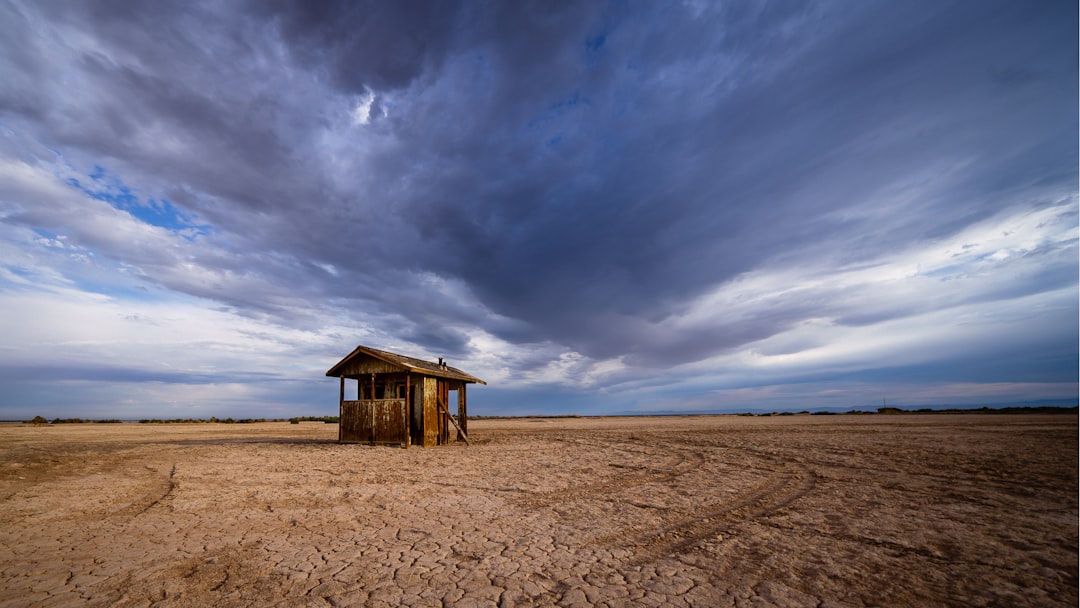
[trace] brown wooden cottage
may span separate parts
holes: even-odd
[[[451,441],[450,425],[456,428],[456,439],[467,441],[466,386],[471,383],[487,384],[482,380],[445,364],[441,358],[436,363],[359,345],[355,350],[326,372],[327,376],[340,378],[339,403],[340,407],[339,442],[402,445],[419,445],[425,447],[447,444]],[[357,380],[356,400],[345,400],[347,378]],[[450,414],[451,391],[456,392],[457,421]]]

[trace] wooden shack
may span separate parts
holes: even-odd
[[[450,443],[451,437],[468,442],[466,387],[470,383],[487,384],[483,381],[447,364],[440,358],[437,363],[363,346],[359,346],[327,372],[326,376],[340,378],[339,403],[339,442],[428,447]],[[356,399],[346,399],[346,379],[356,379]],[[456,392],[457,420],[450,414],[450,392]]]

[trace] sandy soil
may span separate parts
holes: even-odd
[[[1075,415],[1027,416],[965,415],[876,415],[510,420],[470,421],[472,447],[460,444],[424,450],[335,444],[337,426],[322,423],[231,425],[0,425],[0,606],[253,606],[452,605],[837,606],[1077,606],[1078,597],[1078,421]]]

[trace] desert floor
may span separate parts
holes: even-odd
[[[469,429],[473,444],[411,449],[336,444],[337,425],[323,423],[0,425],[0,606],[256,606],[445,605],[846,606],[1077,606],[1078,597],[1078,420],[1076,415],[976,415],[972,414],[473,420]]]

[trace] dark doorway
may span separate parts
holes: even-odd
[[[410,440],[412,445],[423,445],[424,425],[423,388],[423,384],[413,384],[410,389],[408,409],[411,413],[409,426]]]

